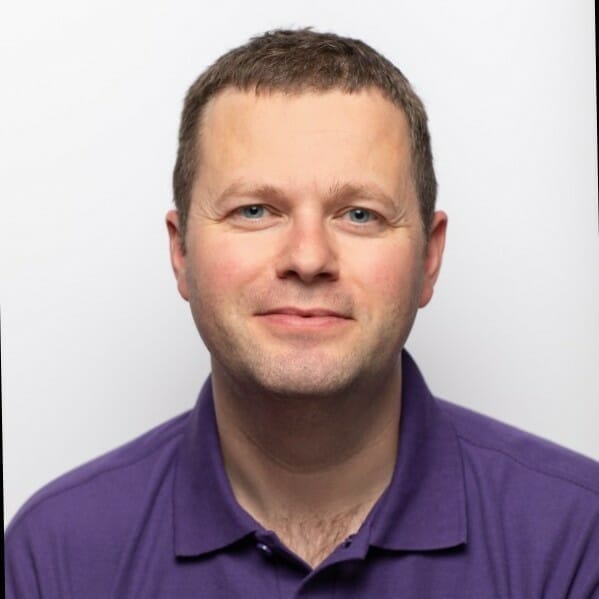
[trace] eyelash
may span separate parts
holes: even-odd
[[[269,211],[269,210],[265,205],[259,204],[251,204],[253,205],[248,205],[240,207],[236,212],[238,212],[241,216],[245,216],[243,213],[245,210],[255,208],[261,208]],[[248,216],[248,220],[258,220],[253,218],[249,217]]]
[[[343,215],[349,214],[352,212],[361,212],[369,216],[369,219],[363,224],[369,223],[375,221],[380,221],[380,217],[373,211],[368,209],[362,208],[349,208]],[[350,222],[356,222],[355,220]]]

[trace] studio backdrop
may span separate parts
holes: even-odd
[[[428,109],[439,188],[438,206],[450,215],[445,261],[432,304],[420,312],[408,344],[435,394],[498,418],[599,459],[599,257],[594,22],[592,0],[475,1],[315,2],[207,2],[34,0],[5,7],[0,26],[2,89],[0,96],[0,278],[5,519],[10,519],[25,499],[47,481],[191,407],[209,368],[208,356],[196,332],[188,307],[178,296],[170,267],[164,216],[172,201],[171,181],[179,116],[185,91],[198,74],[224,51],[269,28],[310,26],[362,39],[393,61],[411,81]]]

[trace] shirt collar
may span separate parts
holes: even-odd
[[[216,423],[210,376],[203,385],[195,406],[191,413],[178,451],[174,484],[174,535],[175,553],[179,556],[196,556],[223,548],[261,528],[257,522],[237,503],[225,471]]]
[[[392,480],[370,515],[370,545],[392,550],[430,550],[452,547],[467,542],[467,525],[465,483],[460,445],[457,435],[449,418],[427,388],[425,381],[411,356],[404,350],[402,354],[402,402],[398,456]]]
[[[370,529],[369,545],[391,550],[427,550],[451,547],[466,542],[466,505],[463,470],[458,439],[450,421],[428,389],[416,365],[405,349],[402,354],[402,405],[398,457],[392,480],[365,523]],[[175,551],[178,556],[196,556],[223,548],[262,528],[236,501],[225,471],[215,419],[211,382],[208,378],[190,415],[178,452],[174,485],[174,529]]]

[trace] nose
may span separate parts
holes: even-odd
[[[337,279],[339,275],[338,257],[332,233],[326,229],[326,224],[321,220],[312,218],[290,223],[289,228],[284,234],[285,236],[282,250],[279,254],[276,266],[277,276],[284,279],[295,278],[306,284],[329,280],[333,281]]]

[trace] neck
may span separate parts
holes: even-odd
[[[334,520],[345,515],[356,525],[360,524],[390,482],[396,460],[400,412],[401,372],[397,363],[381,385],[373,383],[333,397],[284,397],[272,396],[262,390],[253,392],[244,385],[241,389],[214,365],[212,377],[217,423],[225,466],[236,499],[244,509],[265,526],[276,530],[277,523],[303,522],[315,517]]]

